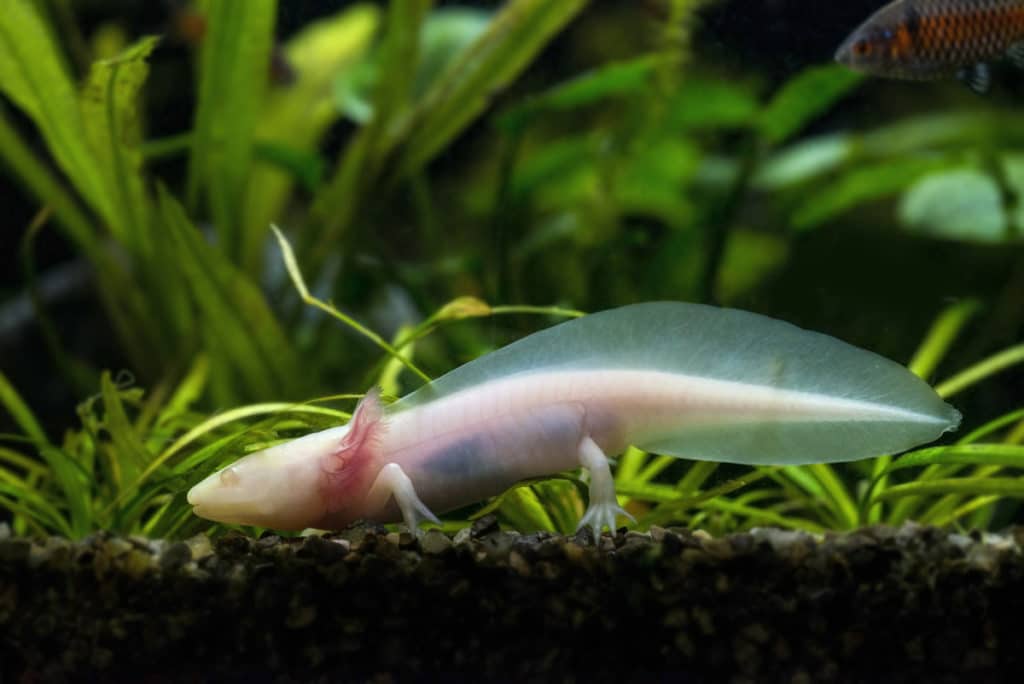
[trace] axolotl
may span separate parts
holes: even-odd
[[[627,515],[617,502],[608,456],[622,453],[629,446],[682,458],[749,464],[795,464],[845,461],[906,450],[958,427],[961,414],[903,366],[834,338],[753,313],[694,304],[655,302],[628,306],[585,316],[542,330],[458,368],[388,406],[372,391],[359,403],[348,423],[252,453],[199,482],[187,493],[195,514],[211,520],[281,529],[338,529],[358,519],[405,523],[413,530],[440,513],[497,495],[519,481],[582,467],[589,473],[589,505],[579,524],[614,528],[617,515]]]

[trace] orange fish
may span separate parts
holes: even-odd
[[[1019,66],[1024,66],[1024,0],[895,0],[878,11],[852,33],[835,53],[837,61],[855,70],[882,77],[917,80],[931,80],[956,76],[978,92],[986,92],[990,83],[989,61],[1008,58]]]

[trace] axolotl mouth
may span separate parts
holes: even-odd
[[[193,487],[187,494],[187,500],[193,507],[193,513],[200,517],[219,522],[245,524],[254,511],[259,511],[260,501],[256,489],[243,487],[242,479],[236,466],[230,466],[209,476]]]
[[[324,516],[324,504],[320,486],[322,461],[347,433],[349,427],[344,426],[317,433],[245,456],[233,464],[206,477],[188,492],[187,499],[197,516],[221,523],[254,525],[279,529],[302,529],[313,525]]]

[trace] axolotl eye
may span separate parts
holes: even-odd
[[[227,487],[233,487],[238,485],[241,479],[235,468],[236,467],[229,467],[221,471],[219,475],[220,483]]]

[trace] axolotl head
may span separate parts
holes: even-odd
[[[364,515],[363,499],[372,479],[373,452],[377,444],[376,436],[382,426],[380,403],[375,395],[369,395],[357,408],[349,424],[315,433],[247,455],[231,465],[208,476],[188,492],[187,499],[197,516],[218,522],[251,525],[284,530],[299,530],[310,527],[328,528],[340,526]]]

